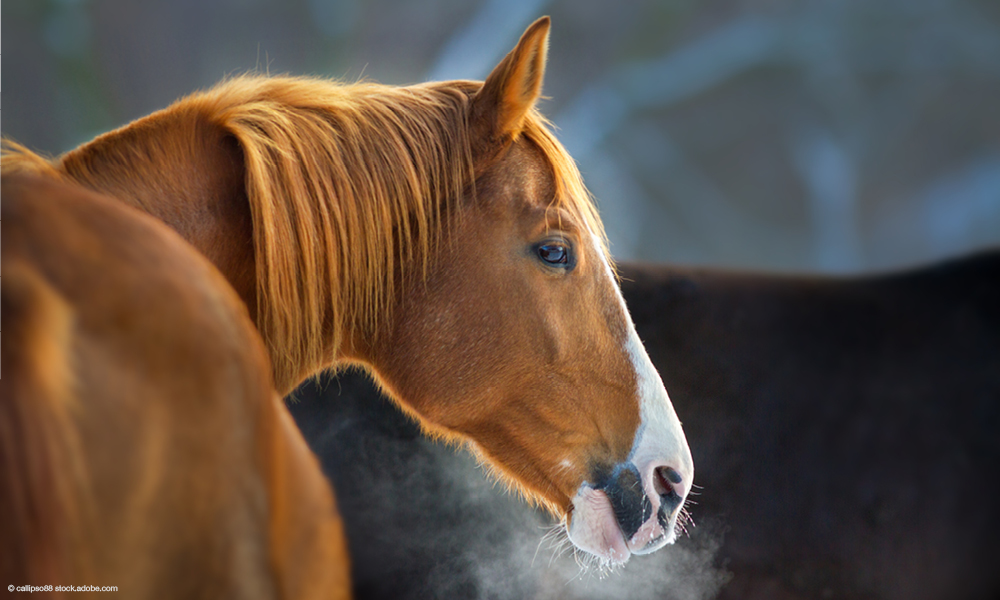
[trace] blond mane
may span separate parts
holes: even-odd
[[[258,318],[279,372],[328,366],[334,357],[321,355],[327,349],[334,354],[344,338],[357,330],[374,337],[410,267],[425,272],[450,205],[472,181],[467,131],[461,119],[468,97],[452,89],[428,87],[394,88],[370,84],[345,86],[307,79],[243,77],[182,101],[199,105],[206,116],[236,137],[244,154],[246,190],[253,218],[258,292]],[[390,274],[406,273],[398,280]]]
[[[106,135],[68,154],[76,159],[90,152],[118,152],[123,158],[102,163],[121,166],[114,173],[99,173],[99,179],[139,177],[150,169],[137,168],[135,161],[155,161],[158,148],[186,147],[180,143],[150,142],[152,149],[142,152],[130,147],[157,121],[173,123],[184,114],[217,125],[236,139],[244,156],[246,193],[252,214],[257,287],[257,323],[271,352],[276,382],[293,381],[330,365],[347,336],[358,333],[373,339],[402,287],[426,275],[450,216],[457,213],[462,196],[476,193],[467,105],[481,83],[460,81],[395,87],[367,83],[347,84],[318,79],[252,76],[232,78],[206,91],[190,95],[166,109]],[[556,195],[552,202],[578,216],[604,243],[603,227],[575,164],[549,130],[549,124],[535,111],[529,112],[521,134],[541,149],[555,175]],[[26,170],[66,176],[63,159],[48,161],[17,145],[5,144],[2,171]],[[87,186],[100,189],[91,172]]]

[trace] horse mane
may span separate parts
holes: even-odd
[[[59,180],[63,179],[63,175],[50,159],[44,157],[32,151],[26,147],[10,139],[3,138],[0,144],[0,173],[5,176],[20,174],[43,176]]]
[[[277,371],[296,378],[304,364],[313,370],[330,365],[343,339],[359,329],[367,336],[374,336],[408,274],[399,279],[390,275],[415,264],[425,274],[451,201],[459,198],[472,179],[467,131],[460,119],[467,95],[434,87],[394,88],[365,83],[343,86],[311,79],[240,77],[178,103],[199,105],[201,113],[235,137],[244,156],[246,192],[253,220],[259,324],[272,351]]]
[[[247,75],[229,79],[208,90],[190,95],[161,111],[101,137],[61,158],[55,165],[21,147],[6,143],[2,170],[60,168],[65,174],[68,157],[76,163],[90,152],[116,152],[124,158],[101,163],[112,172],[86,173],[88,187],[102,187],[93,181],[140,177],[135,156],[149,156],[146,162],[156,162],[156,148],[185,146],[162,137],[182,134],[177,127],[165,127],[153,148],[140,151],[132,147],[158,122],[174,123],[185,114],[221,128],[236,140],[243,154],[245,190],[252,216],[257,287],[257,323],[271,353],[276,382],[295,382],[333,363],[346,336],[357,333],[373,341],[398,294],[426,275],[451,217],[460,213],[460,198],[476,192],[468,104],[481,82],[455,81],[396,87],[364,82],[348,84],[319,79]],[[604,245],[604,229],[573,160],[549,131],[549,123],[533,109],[525,120],[521,135],[540,149],[552,168],[557,191],[552,203],[577,215]]]

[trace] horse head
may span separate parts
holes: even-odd
[[[421,283],[403,286],[388,331],[354,358],[373,367],[379,382],[435,435],[464,438],[505,483],[563,518],[573,544],[607,563],[622,563],[632,554],[645,554],[672,542],[693,478],[693,461],[679,421],[662,382],[639,339],[624,302],[605,245],[601,223],[573,163],[534,108],[542,87],[549,23],[546,17],[533,24],[482,85],[460,82],[428,85],[458,85],[469,89],[467,115],[475,182],[464,194],[456,217],[448,222],[447,236]]]

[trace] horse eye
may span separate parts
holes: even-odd
[[[538,247],[537,252],[539,257],[545,262],[554,266],[567,266],[569,263],[569,252],[567,247],[561,244],[549,243]]]

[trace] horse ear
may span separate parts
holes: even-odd
[[[470,118],[474,133],[481,140],[496,144],[515,139],[521,131],[524,118],[540,96],[547,53],[550,18],[546,16],[540,18],[527,28],[516,46],[493,70],[472,100]]]

